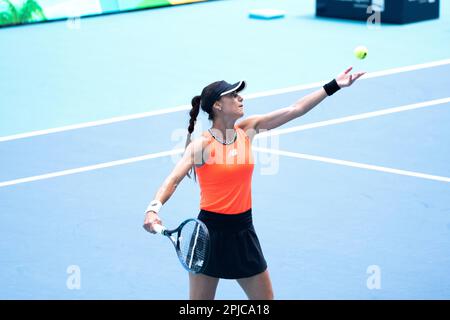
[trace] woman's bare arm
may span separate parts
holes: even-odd
[[[321,88],[303,97],[290,106],[276,110],[272,112],[262,115],[256,115],[249,117],[238,124],[240,128],[246,131],[249,130],[254,130],[255,134],[259,133],[261,131],[270,130],[278,127],[286,123],[307,113],[308,112],[320,103],[328,96],[324,88]],[[362,72],[358,72],[354,74],[350,74],[352,68],[348,68],[335,79],[340,88],[347,87],[353,84],[360,77],[366,73]]]
[[[196,159],[201,159],[203,147],[205,142],[203,138],[199,138],[192,141],[187,147],[182,157],[160,187],[156,193],[154,200],[159,200],[162,204],[166,203],[173,194],[178,186],[196,162]],[[146,212],[143,228],[150,232],[154,233],[152,226],[155,222],[161,224],[161,221],[158,216],[153,210]]]

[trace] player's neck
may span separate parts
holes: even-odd
[[[221,137],[224,137],[226,141],[233,139],[235,132],[234,128],[235,124],[235,120],[233,120],[227,121],[222,119],[220,119],[215,120],[212,126],[212,129],[215,130],[219,131],[221,133]]]

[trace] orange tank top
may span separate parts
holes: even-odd
[[[251,208],[251,184],[254,165],[250,139],[243,130],[235,126],[237,137],[233,144],[225,145],[215,140],[209,132],[204,132],[203,135],[208,139],[209,153],[204,164],[195,167],[201,193],[200,198],[200,208],[204,210],[225,214],[237,214],[245,212]]]

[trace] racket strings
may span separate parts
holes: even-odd
[[[178,240],[178,244],[180,252],[180,259],[185,266],[190,270],[195,272],[199,272],[203,267],[206,261],[208,252],[208,243],[209,239],[208,232],[205,226],[201,224],[196,221],[190,221],[184,225],[180,232]]]

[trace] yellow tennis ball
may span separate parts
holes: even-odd
[[[364,46],[359,46],[355,48],[354,53],[357,58],[362,60],[366,58],[368,54],[368,49]]]

